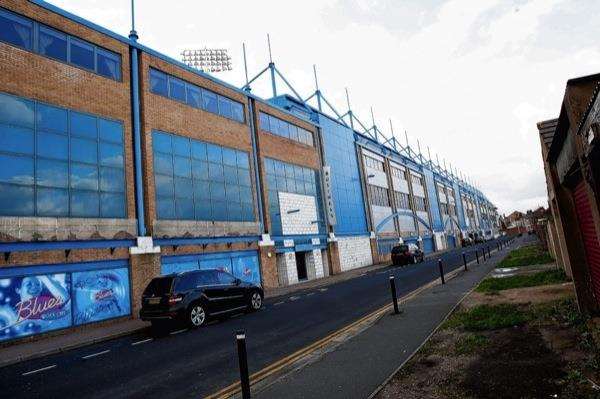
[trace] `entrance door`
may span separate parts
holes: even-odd
[[[296,255],[296,263],[298,280],[306,280],[308,276],[307,275],[306,254],[306,252],[297,252]]]
[[[600,302],[600,245],[597,233],[595,229],[592,213],[592,209],[588,197],[586,186],[584,180],[576,186],[573,194],[578,221],[584,244],[586,259],[588,265],[596,300]]]

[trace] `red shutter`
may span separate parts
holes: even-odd
[[[588,197],[586,186],[584,180],[576,186],[574,193],[574,198],[576,211],[580,229],[582,235],[586,258],[596,299],[600,301],[600,245],[594,223],[591,206]]]

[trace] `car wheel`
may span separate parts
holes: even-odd
[[[250,297],[249,308],[250,311],[258,311],[262,306],[262,297],[258,291],[254,291],[251,295]]]
[[[189,326],[193,328],[197,328],[203,325],[206,319],[206,312],[202,304],[196,303],[191,305],[188,311],[187,316],[188,314],[187,321]]]

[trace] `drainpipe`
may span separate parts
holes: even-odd
[[[255,121],[255,113],[253,104],[252,100],[249,96],[247,102],[249,114],[249,118],[251,134],[251,138],[253,157],[253,164],[255,184],[256,189],[257,193],[257,199],[259,218],[259,225],[261,234],[265,234],[264,223],[264,215],[262,197],[261,192],[263,192],[263,189],[259,171],[257,144]]]
[[[137,224],[138,236],[142,237],[146,236],[144,197],[142,170],[141,128],[140,127],[140,109],[139,86],[139,76],[138,49],[134,46],[130,46],[131,50],[130,54],[131,60],[131,92],[133,115],[134,151],[135,173],[135,184]],[[136,32],[132,29],[129,37],[132,42],[137,42],[138,37]]]

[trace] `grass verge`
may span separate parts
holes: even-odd
[[[547,270],[533,274],[521,275],[499,278],[487,278],[480,283],[476,290],[477,292],[486,293],[492,293],[503,290],[517,288],[530,287],[544,285],[557,284],[568,281],[563,270]]]
[[[461,328],[468,331],[480,331],[491,330],[522,325],[529,319],[528,313],[521,311],[518,306],[511,304],[500,304],[498,305],[480,305],[468,310],[458,312],[452,315],[444,324],[443,328]]]
[[[554,260],[547,251],[543,250],[539,244],[535,244],[522,247],[512,251],[495,267],[500,268],[517,267],[534,265],[545,264],[553,262]]]

